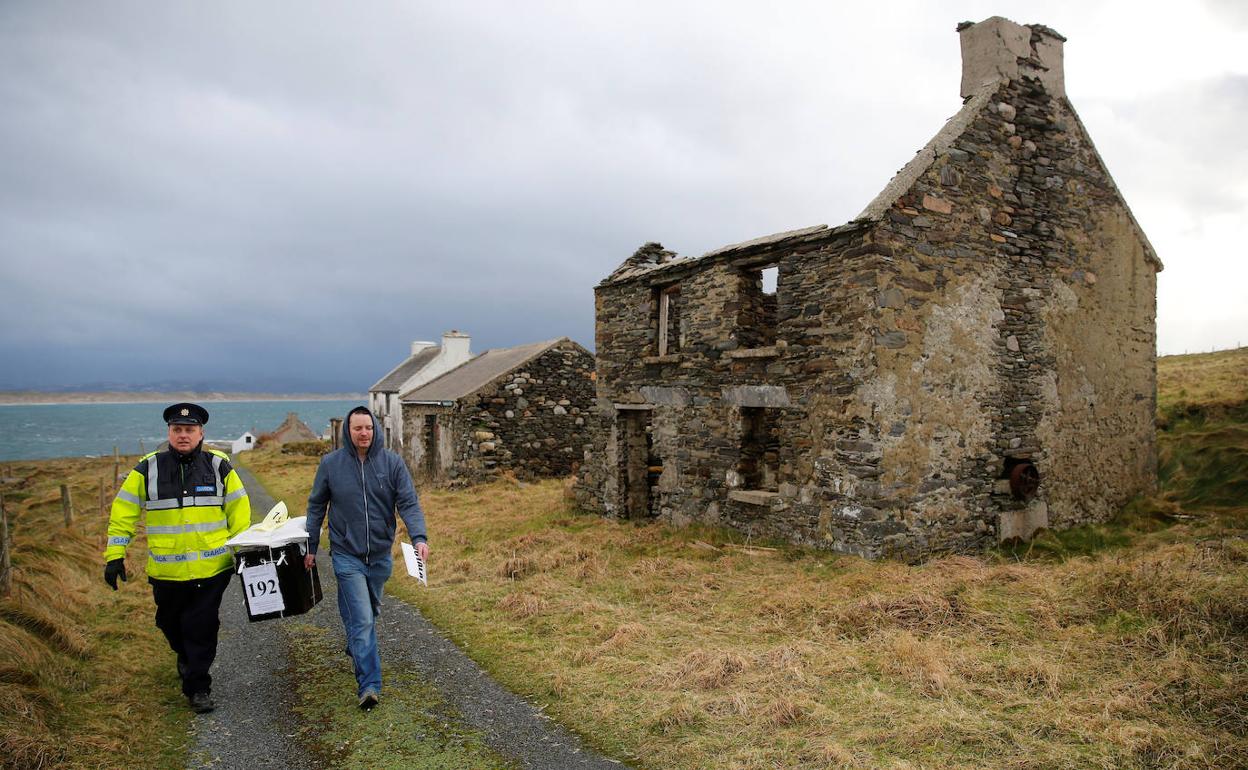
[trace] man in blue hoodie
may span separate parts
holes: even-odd
[[[381,690],[381,665],[374,622],[380,610],[383,587],[391,572],[397,509],[422,560],[428,557],[424,516],[408,470],[399,455],[382,447],[376,437],[382,435],[379,422],[365,406],[351,409],[343,426],[343,447],[322,457],[307,504],[308,553],[304,566],[310,570],[315,563],[323,520],[329,507],[329,539],[331,560],[337,583],[338,604],[347,639],[347,650],[354,663],[360,708],[367,710],[377,705]]]

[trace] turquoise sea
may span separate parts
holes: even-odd
[[[161,415],[167,402],[151,403],[16,405],[0,406],[0,461],[74,456],[111,455],[116,445],[123,454],[136,454],[141,450],[152,451],[165,439],[166,431]],[[233,440],[248,430],[257,435],[277,428],[289,412],[294,412],[317,434],[327,434],[330,417],[343,417],[349,409],[366,402],[351,400],[202,401],[211,416],[204,432],[207,440]]]

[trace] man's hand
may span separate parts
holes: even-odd
[[[126,573],[124,559],[115,559],[107,562],[104,573],[104,580],[114,591],[118,590],[117,581],[118,576],[124,582],[129,581]]]
[[[420,559],[427,562],[429,553],[429,548],[427,542],[423,541],[419,541],[414,544],[414,547]]]
[[[310,553],[306,554],[304,560],[305,570],[311,571],[315,564],[316,558],[316,554]]]

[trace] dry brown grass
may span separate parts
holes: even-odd
[[[504,485],[424,495],[434,549],[428,590],[395,580],[392,587],[456,637],[506,683],[537,700],[570,726],[585,725],[590,741],[644,768],[899,767],[1233,767],[1248,746],[1244,707],[1248,573],[1241,533],[1176,527],[1138,536],[1129,546],[1062,560],[955,556],[912,567],[792,549],[762,556],[731,548],[731,533],[618,523],[570,512],[558,481],[514,489]]]
[[[102,583],[102,551],[107,518],[98,509],[98,480],[112,473],[112,459],[8,462],[0,470],[13,547],[13,593],[0,601],[0,768],[162,766],[182,763],[188,713],[182,705],[172,668],[172,654],[151,621],[151,598],[139,569],[116,595]],[[78,515],[72,527],[64,527],[58,486],[69,484]]]
[[[781,547],[777,552],[748,549],[730,532],[615,522],[571,510],[562,481],[523,485],[505,483],[459,491],[432,490],[423,493],[433,550],[428,589],[399,578],[388,585],[455,638],[496,676],[601,748],[637,767],[670,770],[796,768],[1234,768],[1248,765],[1248,506],[1222,506],[1214,516],[1177,494],[1144,502],[1114,525],[1046,536],[1029,552],[945,557],[912,566]],[[1221,461],[1201,468],[1203,483],[1217,485]],[[1179,485],[1196,474],[1168,476]]]
[[[1158,359],[1158,407],[1163,417],[1179,414],[1191,407],[1216,411],[1248,403],[1248,346],[1213,353],[1163,357]]]

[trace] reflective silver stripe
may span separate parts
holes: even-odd
[[[209,522],[193,523],[181,525],[151,526],[146,527],[149,534],[177,534],[193,532],[208,532],[226,529],[228,525],[227,520],[220,520]]]
[[[224,501],[225,503],[229,503],[237,499],[248,496],[245,487],[241,487],[225,496]]]
[[[198,552],[191,552],[175,554],[161,554],[149,553],[150,558],[154,561],[161,563],[172,563],[187,562],[218,557],[229,553],[229,547],[223,546],[218,548],[206,551]]]
[[[135,495],[123,489],[118,491],[116,498],[137,505],[142,505],[142,501]]]
[[[128,545],[131,541],[131,537],[123,536],[113,536],[108,539],[108,545],[122,545],[120,546]]]
[[[198,560],[200,556],[198,552],[189,552],[191,553],[171,554],[162,554],[148,553],[151,559],[159,563],[171,563],[186,562]]]
[[[197,532],[208,532],[215,531],[227,528],[228,524],[227,520],[217,520],[219,521],[204,522],[189,524],[185,525],[188,532],[192,531]]]
[[[223,492],[220,468],[223,457],[213,454],[212,464],[214,475],[214,481],[216,486],[215,493],[218,498],[222,496]]]
[[[186,506],[219,507],[224,504],[224,499],[220,497],[205,496],[189,497],[181,499],[149,500],[144,503],[144,507],[148,510],[167,510],[181,507],[184,502]]]
[[[148,458],[148,474],[146,494],[149,501],[158,498],[158,467],[157,456],[154,455]]]

